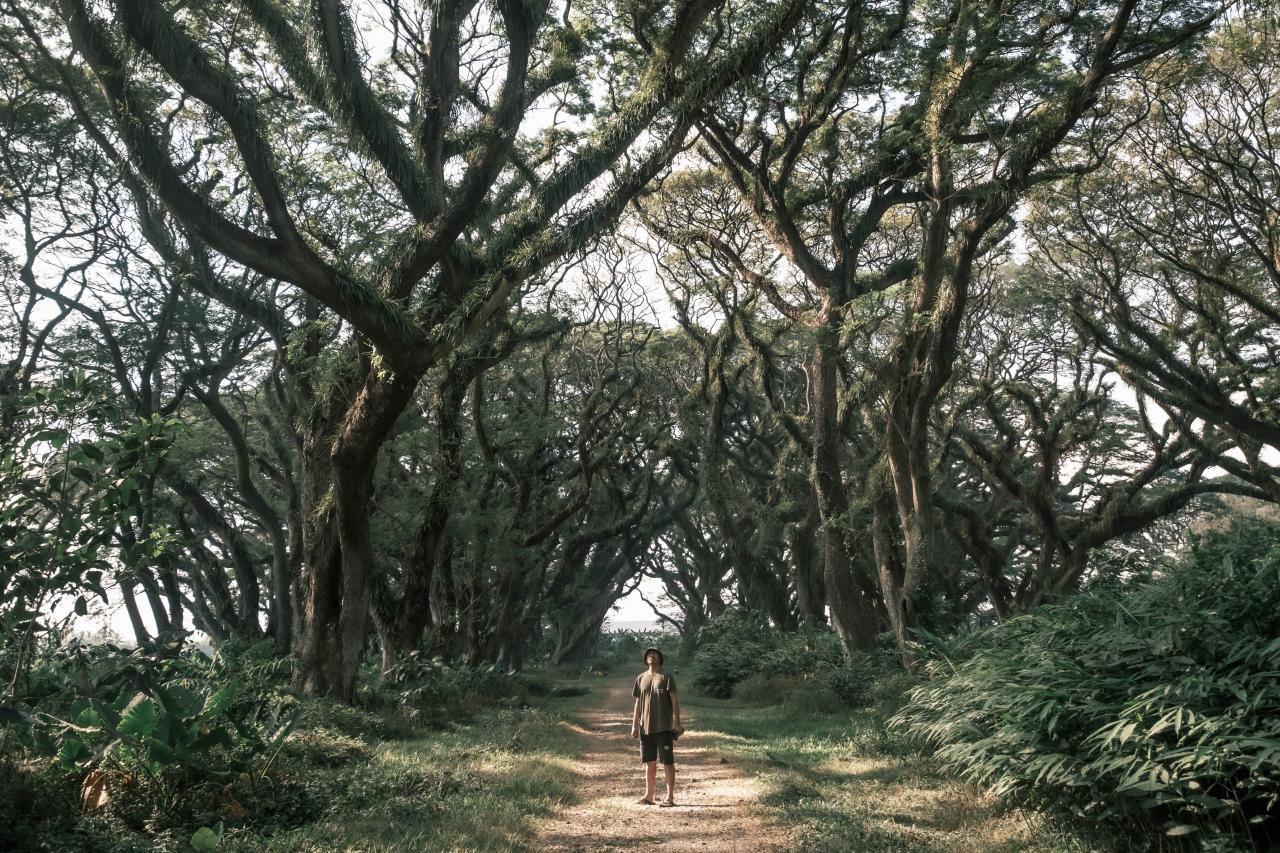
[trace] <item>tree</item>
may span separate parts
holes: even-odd
[[[1119,377],[1098,357],[1090,340],[1079,335],[1069,314],[1058,310],[1063,300],[1053,283],[1039,278],[1033,266],[995,271],[979,295],[984,305],[967,323],[965,354],[957,363],[957,379],[937,415],[936,430],[945,439],[944,472],[936,498],[946,517],[947,527],[977,569],[977,583],[999,618],[1027,611],[1079,588],[1091,568],[1090,557],[1110,543],[1143,530],[1187,508],[1198,497],[1218,493],[1257,495],[1257,490],[1231,476],[1207,477],[1210,465],[1195,444],[1172,420],[1155,427],[1142,398],[1129,403]]]
[[[849,648],[873,645],[878,614],[850,577],[862,545],[844,477],[845,439],[855,407],[842,400],[841,387],[856,389],[867,405],[875,437],[855,493],[870,514],[879,596],[906,658],[911,595],[928,572],[930,545],[935,535],[932,412],[951,376],[974,273],[1013,230],[1012,211],[1030,189],[1096,167],[1121,129],[1106,107],[1110,84],[1204,32],[1222,10],[1210,4],[1151,4],[1124,0],[1083,10],[1030,3],[942,3],[916,10],[906,4],[813,3],[787,48],[760,74],[736,89],[731,107],[698,116],[700,152],[723,176],[778,259],[762,266],[739,246],[693,224],[669,235],[686,244],[697,243],[780,315],[811,330],[809,418],[812,477],[824,530],[825,573],[833,623]],[[851,363],[843,344],[867,304],[882,304],[881,297],[895,308],[876,339],[878,353],[869,362]]]
[[[65,0],[53,8],[6,3],[5,14],[24,33],[23,49],[42,86],[60,89],[85,133],[146,191],[135,199],[135,219],[164,216],[190,263],[210,252],[306,295],[295,314],[243,290],[217,292],[273,332],[285,353],[301,450],[298,468],[305,573],[295,687],[351,699],[365,638],[374,561],[368,514],[378,453],[424,374],[504,310],[513,293],[600,232],[679,149],[697,109],[753,69],[794,21],[792,5],[730,9],[719,3],[691,2],[617,13],[595,8],[590,18],[557,17],[547,3],[509,1],[488,8],[465,2],[412,11],[392,2],[351,8],[335,0],[300,6],[254,0],[229,20],[216,5],[113,1],[108,19],[80,0]],[[593,86],[577,74],[579,61],[607,45],[614,55]],[[356,22],[367,14],[385,23],[364,48]],[[544,108],[554,114],[549,128],[528,127]]]
[[[1147,82],[1150,115],[1136,129],[1123,151],[1123,164],[1072,184],[1045,202],[1046,214],[1034,233],[1038,250],[1034,261],[1061,287],[1074,293],[1073,312],[1082,330],[1096,343],[1106,360],[1151,406],[1153,418],[1168,418],[1210,463],[1261,489],[1272,502],[1280,500],[1280,472],[1272,455],[1280,445],[1280,399],[1274,378],[1280,318],[1280,152],[1276,140],[1280,70],[1276,57],[1277,30],[1273,19],[1246,17],[1217,32],[1206,62],[1176,64]]]

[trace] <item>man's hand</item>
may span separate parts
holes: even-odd
[[[685,729],[681,723],[677,723],[675,727],[675,732],[677,736],[681,736],[685,733]]]
[[[639,739],[640,735],[639,727],[633,724],[630,734],[631,739]]]

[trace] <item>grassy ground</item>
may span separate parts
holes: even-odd
[[[789,705],[764,706],[687,695],[684,701],[694,725],[716,732],[718,745],[760,774],[766,793],[760,805],[768,817],[789,826],[798,850],[871,853],[882,851],[1025,851],[1038,853],[1122,849],[1104,838],[1079,836],[1062,823],[1033,812],[1002,808],[976,789],[939,775],[927,759],[905,750],[884,725],[895,706],[891,697],[868,709],[810,714]]]
[[[570,767],[579,736],[564,723],[567,717],[600,694],[590,674],[570,672],[537,676],[538,695],[466,696],[448,708],[407,713],[391,701],[393,692],[373,686],[363,706],[352,707],[326,701],[301,700],[305,720],[270,761],[229,782],[149,785],[136,781],[113,785],[108,805],[90,810],[81,807],[79,778],[38,761],[21,768],[0,767],[0,849],[51,850],[61,853],[192,853],[193,833],[203,827],[218,831],[218,851],[362,851],[495,851],[528,849],[535,822],[573,801],[576,775]],[[546,690],[558,688],[575,696],[548,695]]]
[[[279,774],[283,779],[307,774],[311,798],[324,803],[322,815],[298,828],[265,836],[251,828],[227,831],[221,849],[245,851],[309,851],[359,850],[368,853],[397,850],[494,851],[526,849],[534,821],[556,811],[573,799],[574,775],[570,767],[574,734],[561,723],[582,702],[591,700],[589,695],[563,699],[539,697],[532,706],[481,709],[465,721],[453,722],[436,731],[407,724],[402,730],[380,731],[377,723],[345,709],[319,708],[314,716],[324,720],[293,737],[286,748]]]
[[[67,802],[43,799],[45,849],[92,851],[189,851],[194,826],[223,826],[220,851],[494,851],[531,849],[536,822],[565,812],[581,785],[573,763],[584,737],[565,721],[601,698],[604,680],[584,671],[539,674],[540,695],[512,697],[495,704],[461,702],[461,716],[406,715],[395,706],[374,701],[357,708],[306,700],[304,728],[290,736],[261,779],[246,777],[215,792],[202,791],[199,807],[131,820],[129,804],[118,799],[103,812],[82,812],[72,788],[44,772],[48,790]],[[885,689],[874,706],[859,710],[827,707],[825,713],[809,712],[805,703],[706,699],[681,683],[686,720],[710,749],[726,755],[747,774],[758,774],[764,794],[757,806],[762,820],[782,826],[798,851],[887,851],[1109,851],[1119,846],[1077,835],[1039,814],[1001,808],[976,790],[937,774],[928,760],[904,750],[884,726],[901,691]],[[578,696],[548,696],[544,689],[570,686],[590,691]],[[28,796],[41,799],[38,787],[28,787]],[[610,678],[629,665],[613,665]],[[42,813],[35,801],[28,814]]]

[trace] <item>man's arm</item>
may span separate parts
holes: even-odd
[[[639,726],[641,710],[641,699],[637,697],[634,703],[632,724],[631,731],[631,738],[635,739],[639,738]]]
[[[681,723],[681,714],[678,693],[673,687],[669,693],[671,699],[672,705],[674,729],[677,735],[683,734],[684,728]]]

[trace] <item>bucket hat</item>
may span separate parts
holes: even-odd
[[[650,647],[645,649],[642,655],[642,662],[647,663],[647,659],[650,652],[655,652],[659,657],[659,664],[661,665],[665,664],[665,657],[660,649],[654,647]]]

